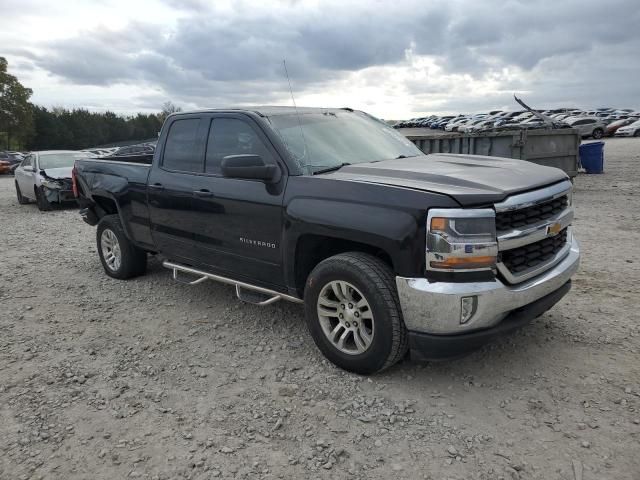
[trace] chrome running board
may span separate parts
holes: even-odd
[[[207,280],[211,280],[226,284],[236,286],[236,296],[243,301],[261,306],[265,306],[276,302],[280,300],[284,300],[296,303],[303,303],[302,299],[289,295],[265,288],[199,270],[183,265],[167,261],[162,262],[162,266],[171,270],[173,278],[177,282],[189,285],[193,285],[201,283]],[[190,274],[199,277],[191,281],[183,280],[179,278],[179,272]],[[242,292],[243,289],[258,293],[267,298],[263,300],[261,296],[257,298]]]

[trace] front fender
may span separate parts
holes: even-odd
[[[328,177],[290,176],[284,201],[283,262],[288,286],[296,285],[296,250],[302,235],[313,235],[359,243],[382,251],[390,258],[396,275],[415,277],[424,275],[426,222],[428,208],[460,207],[458,203],[446,195],[412,189],[355,181],[338,180]]]

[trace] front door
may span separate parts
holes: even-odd
[[[35,200],[35,195],[34,190],[36,173],[35,170],[34,154],[28,154],[23,160],[20,165],[15,171],[14,176],[17,183],[20,189],[21,194],[27,198]],[[28,170],[24,170],[26,166]]]
[[[281,245],[283,192],[286,180],[284,173],[277,183],[269,183],[259,180],[237,179],[221,176],[221,162],[226,155],[255,154],[260,156],[265,163],[278,165],[283,173],[284,167],[275,150],[259,126],[252,119],[241,114],[216,114],[209,119],[207,127],[204,175],[195,178],[192,218],[197,228],[195,232],[197,263],[232,278],[276,286],[284,286]]]

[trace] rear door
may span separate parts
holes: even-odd
[[[207,123],[205,162],[205,172],[195,180],[192,217],[197,229],[195,237],[196,243],[197,263],[207,268],[238,279],[275,286],[284,286],[280,240],[282,236],[282,209],[283,195],[286,179],[284,164],[259,125],[248,115],[230,114],[211,114]],[[238,179],[224,177],[221,172],[221,162],[226,155],[257,154],[265,163],[278,165],[282,173],[277,183],[267,183],[261,180]]]
[[[159,251],[169,258],[192,264],[196,260],[195,233],[198,229],[198,219],[193,215],[192,202],[195,180],[203,174],[204,166],[205,122],[200,114],[191,115],[178,115],[167,127],[166,139],[158,154],[157,162],[153,165],[148,179],[147,194],[152,237]]]
[[[573,128],[576,128],[579,132],[581,136],[585,136],[591,134],[592,130],[592,127],[595,122],[595,120],[587,119],[583,119],[574,123]]]

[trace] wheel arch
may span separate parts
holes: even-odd
[[[95,194],[91,196],[92,204],[91,208],[94,210],[98,218],[98,222],[104,217],[108,215],[116,215],[119,217],[122,228],[125,234],[130,241],[135,241],[130,230],[130,227],[123,214],[119,204],[115,199],[109,196]]]
[[[313,269],[321,262],[326,259],[342,253],[351,252],[356,252],[367,253],[380,259],[394,271],[394,264],[392,255],[387,251],[379,246],[364,242],[317,234],[305,234],[298,237],[295,248],[294,259],[294,284],[297,292],[301,297],[304,291],[306,280]]]

